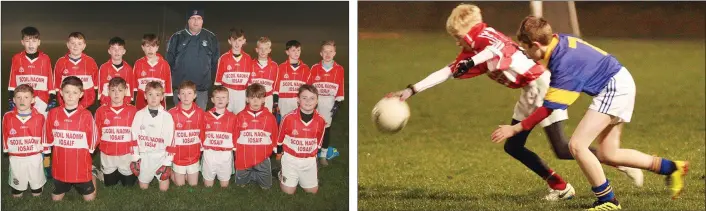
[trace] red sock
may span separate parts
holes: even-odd
[[[549,170],[550,176],[547,178],[546,179],[548,185],[551,189],[558,190],[564,190],[566,187],[566,182],[561,178],[559,174],[558,174],[552,170]]]

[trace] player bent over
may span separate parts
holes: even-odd
[[[52,200],[57,201],[62,200],[66,192],[70,191],[71,187],[75,188],[79,194],[83,195],[84,201],[90,201],[96,198],[96,188],[95,179],[92,174],[92,154],[98,144],[96,127],[92,113],[79,103],[84,94],[84,87],[81,79],[75,76],[69,76],[62,81],[60,86],[63,103],[59,108],[50,110],[47,116],[47,120],[45,125],[46,133],[46,141],[44,151],[45,155],[51,153],[52,161],[52,175],[54,179],[54,185],[55,189],[52,195]],[[92,92],[95,90],[89,89],[88,92]]]
[[[29,185],[33,196],[40,196],[42,192],[46,179],[42,163],[42,153],[44,140],[44,116],[39,111],[32,107],[32,103],[35,101],[34,90],[29,84],[23,84],[16,87],[15,86],[13,100],[17,109],[7,112],[3,117],[2,122],[2,144],[4,153],[8,153],[10,168],[8,176],[13,197],[22,197]]]
[[[288,194],[295,194],[297,185],[301,186],[304,191],[315,194],[318,190],[317,161],[316,159],[318,150],[321,146],[325,130],[326,123],[323,117],[315,110],[318,102],[318,92],[316,88],[311,85],[306,84],[299,87],[297,100],[299,104],[298,108],[283,117],[280,126],[278,138],[278,153],[282,153],[281,158],[282,169],[279,174],[280,184],[282,191]]]
[[[252,84],[247,87],[246,93],[247,104],[245,109],[237,114],[234,135],[235,145],[233,149],[235,153],[236,184],[242,186],[254,181],[263,189],[268,189],[272,187],[272,172],[270,156],[276,150],[277,142],[277,123],[274,115],[264,106],[266,90],[264,86],[259,84]]]
[[[185,80],[179,85],[178,90],[179,103],[169,111],[174,121],[175,128],[174,145],[174,156],[173,167],[174,173],[171,178],[177,186],[183,186],[187,180],[190,186],[194,186],[198,185],[199,169],[200,171],[201,144],[205,137],[205,113],[194,101],[196,97],[196,84],[191,81]]]
[[[145,86],[145,97],[147,102],[147,106],[137,112],[133,121],[131,129],[133,138],[136,143],[137,149],[132,150],[134,151],[131,166],[132,173],[138,176],[139,185],[142,190],[147,189],[151,181],[156,177],[159,182],[159,189],[162,191],[167,191],[169,187],[169,179],[172,172],[171,168],[174,155],[174,143],[173,139],[174,131],[174,123],[171,114],[165,110],[161,103],[165,99],[164,92],[164,88],[159,81],[150,81]]]
[[[201,170],[205,187],[212,187],[216,178],[218,179],[222,188],[228,187],[234,165],[233,160],[234,139],[233,138],[236,128],[236,116],[227,110],[227,106],[229,102],[229,94],[228,89],[222,86],[215,86],[212,92],[211,101],[215,106],[205,114],[205,138],[202,143],[203,149],[202,168]]]
[[[410,96],[439,84],[452,77],[459,79],[466,79],[485,74],[493,80],[510,88],[517,89],[521,88],[520,97],[514,108],[512,123],[520,122],[541,105],[542,100],[549,87],[551,73],[525,55],[519,47],[508,37],[485,24],[482,20],[480,10],[476,5],[461,4],[453,10],[447,21],[447,32],[457,39],[457,44],[462,47],[462,51],[451,65],[431,74],[427,78],[403,90],[391,94],[398,97],[402,100],[406,100]],[[575,194],[574,188],[546,165],[538,155],[525,147],[530,130],[511,136],[504,147],[505,151],[530,169],[547,182],[550,189],[549,193],[543,199],[552,201],[572,198]],[[556,155],[561,159],[573,159],[568,150],[568,142],[563,133],[563,123],[568,117],[566,110],[559,110],[540,123],[547,135]],[[642,184],[642,174],[640,170],[620,167],[628,172],[638,186]]]
[[[100,142],[99,147],[100,151],[101,169],[104,177],[103,181],[106,186],[111,186],[120,182],[124,186],[133,186],[138,178],[131,172],[130,166],[132,160],[134,144],[131,129],[132,123],[137,112],[137,108],[129,104],[130,98],[125,98],[130,91],[127,81],[121,77],[113,77],[106,84],[108,99],[102,99],[107,102],[97,109],[95,116],[98,135]]]
[[[328,166],[328,161],[339,155],[338,151],[331,146],[329,150],[331,124],[336,113],[342,104],[344,97],[344,68],[333,60],[336,54],[336,46],[333,40],[322,42],[320,55],[322,56],[322,61],[312,66],[311,71],[311,75],[308,83],[317,88],[319,94],[318,99],[319,101],[317,111],[326,119],[326,129],[321,149],[319,153],[319,162],[324,166]]]
[[[615,197],[613,190],[603,171],[600,162],[649,170],[662,175],[667,175],[673,199],[679,195],[683,187],[683,180],[688,168],[688,161],[674,161],[645,154],[636,150],[620,148],[620,137],[623,125],[631,120],[635,102],[636,86],[630,73],[616,58],[604,51],[578,38],[563,34],[553,34],[550,24],[542,18],[530,16],[523,20],[517,35],[522,46],[527,49],[528,55],[535,60],[539,61],[552,71],[550,87],[541,107],[537,109],[527,118],[518,124],[500,126],[493,134],[493,141],[498,142],[519,132],[529,130],[548,115],[568,108],[583,92],[593,97],[592,103],[571,137],[570,144],[571,152],[592,186],[592,190],[598,199],[589,210],[619,210],[621,206]],[[595,138],[598,142],[600,149],[595,156],[588,148]]]

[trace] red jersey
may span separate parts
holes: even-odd
[[[237,114],[237,120],[234,134],[236,142],[235,147],[235,169],[242,170],[250,168],[262,162],[268,158],[276,148],[277,128],[277,124],[275,116],[266,108],[262,106],[262,110],[255,112],[247,108]]]
[[[327,70],[323,67],[321,62],[318,63],[313,65],[311,69],[311,76],[309,79],[308,84],[312,84],[315,88],[316,86],[319,96],[319,100],[321,103],[322,98],[330,98],[332,104],[333,100],[340,101],[344,100],[344,68],[337,63],[334,62],[333,66]]]
[[[70,59],[68,54],[57,60],[54,71],[54,89],[57,93],[57,101],[63,106],[63,100],[61,97],[61,84],[64,79],[69,76],[75,76],[81,79],[83,83],[84,93],[83,97],[79,100],[79,105],[88,108],[96,102],[96,94],[94,90],[98,89],[97,82],[98,67],[94,59],[86,54],[82,54],[79,61],[75,62]]]
[[[265,87],[266,91],[265,97],[270,96],[274,94],[278,94],[278,90],[274,89],[275,84],[279,83],[278,72],[279,67],[278,67],[277,63],[273,61],[269,57],[267,62],[264,66],[260,64],[256,58],[252,62],[252,66],[249,85],[255,83],[263,85]]]
[[[152,81],[159,81],[164,86],[164,96],[173,96],[171,70],[169,65],[165,59],[160,55],[158,54],[158,59],[156,64],[149,64],[147,57],[143,57],[137,60],[134,65],[133,72],[135,80],[134,84],[136,84],[133,91],[137,92],[135,100],[137,109],[139,110],[147,106],[145,95],[145,90],[146,84]],[[162,100],[162,106],[166,108],[166,100]]]
[[[137,111],[136,107],[125,103],[123,106],[118,107],[114,107],[107,105],[100,106],[96,111],[95,118],[98,135],[100,143],[99,148],[101,152],[111,156],[119,156],[133,153],[131,148],[137,144],[134,140],[131,133],[131,126]]]
[[[228,151],[234,150],[234,140],[233,136],[236,129],[236,115],[226,109],[224,114],[217,116],[213,114],[215,107],[205,114],[205,138],[202,144],[204,149],[205,150]]]
[[[113,65],[111,60],[110,60],[100,66],[98,76],[98,86],[99,100],[101,105],[111,105],[111,100],[109,96],[109,90],[108,86],[109,82],[112,78],[119,77],[123,78],[126,82],[127,87],[126,90],[126,94],[123,102],[126,104],[130,104],[132,97],[132,91],[134,86],[133,84],[135,80],[133,76],[133,69],[127,62],[123,61],[121,67],[117,68]]]
[[[288,60],[281,64],[280,64],[278,72],[279,83],[275,84],[275,89],[278,94],[280,99],[285,98],[296,98],[298,93],[298,88],[307,82],[310,76],[310,68],[299,59],[299,65],[297,68],[293,68],[289,60]]]
[[[186,166],[198,162],[201,154],[201,144],[205,138],[205,112],[194,103],[192,104],[192,108],[189,110],[185,110],[181,108],[181,102],[168,111],[172,116],[174,123],[174,144],[175,146],[174,151],[175,153],[173,162],[175,165]]]
[[[17,108],[4,114],[2,121],[2,140],[3,152],[7,153],[11,156],[29,156],[37,154],[43,151],[44,135],[44,116],[33,108],[29,117],[20,118]]]
[[[52,71],[50,58],[44,53],[40,51],[38,57],[32,60],[27,57],[25,50],[12,57],[11,69],[10,72],[8,90],[13,91],[18,85],[27,84],[33,87],[34,91],[34,95],[46,103],[49,101],[49,94],[52,94],[56,92],[54,88]]]
[[[50,110],[47,116],[46,127],[46,144],[45,153],[52,152],[52,176],[57,180],[68,183],[75,183],[90,182],[92,178],[92,159],[91,154],[95,149],[98,143],[95,123],[90,111],[79,105],[78,109],[69,114],[63,106]],[[53,149],[47,148],[53,146]]]
[[[283,151],[293,156],[301,158],[316,157],[318,150],[321,146],[325,129],[326,123],[323,117],[315,109],[313,118],[307,123],[304,122],[301,117],[301,111],[298,107],[296,110],[284,116],[281,121],[278,138],[278,145],[283,145]]]
[[[250,56],[246,52],[241,52],[241,56],[239,59],[235,59],[231,50],[225,53],[219,58],[217,71],[214,85],[222,85],[228,89],[237,90],[245,90],[249,81],[252,63],[253,62]]]
[[[508,87],[513,89],[523,87],[538,78],[546,69],[525,55],[514,41],[510,38],[483,23],[480,23],[472,28],[463,39],[472,47],[473,52],[465,51],[461,52],[451,67],[454,72],[459,61],[469,58],[488,48],[493,50],[494,58],[483,63],[477,64],[466,73],[458,78],[463,79],[471,78],[485,73],[493,80]]]

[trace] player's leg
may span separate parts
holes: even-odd
[[[280,113],[283,117],[287,114],[291,112],[295,109],[297,108],[296,98],[279,98],[279,101],[278,106],[279,104]]]
[[[296,164],[297,159],[290,155],[285,152],[281,159],[281,166],[282,164],[281,170],[278,176],[280,183],[280,187],[283,192],[291,195],[296,193],[297,186],[299,183],[299,175],[297,171],[297,162]]]
[[[251,182],[252,178],[251,174],[253,174],[253,172],[252,167],[248,169],[246,169],[240,170],[236,169],[235,178],[235,184],[240,187],[244,187]]]
[[[229,151],[222,151],[224,152],[219,152],[219,156],[221,161],[224,161],[217,168],[217,177],[220,183],[221,188],[227,188],[229,185],[232,173],[232,168],[234,167],[233,160],[233,153]]]
[[[83,183],[79,183],[73,184],[78,193],[82,195],[85,202],[86,201],[91,201],[95,199],[97,194],[96,184],[96,180],[94,177],[91,181]]]
[[[151,182],[154,178],[156,178],[155,174],[157,169],[161,166],[161,159],[151,154],[155,153],[144,153],[140,155],[141,159],[140,166],[140,171],[138,175],[138,180],[140,188],[144,190],[148,189]]]
[[[187,166],[186,171],[187,169],[186,181],[187,181],[189,185],[193,187],[198,185],[199,171],[200,166],[199,162],[194,163],[194,164]]]
[[[299,172],[299,184],[306,193],[316,194],[318,191],[318,170],[315,159],[303,159],[303,165],[299,169],[298,174]]]
[[[23,192],[25,191],[15,189],[14,187],[11,187],[11,193],[14,198],[20,198],[23,196]]]
[[[56,179],[54,179],[54,190],[51,197],[53,201],[61,201],[65,195],[65,193],[69,191],[70,190],[72,186],[71,184],[62,182]]]
[[[237,91],[233,90],[234,89],[227,88],[229,96],[229,100],[228,104],[226,108],[227,110],[236,114],[238,113],[235,111],[238,104],[243,102],[238,102],[239,100]]]
[[[173,167],[173,173],[171,176],[171,178],[175,185],[179,187],[179,186],[183,186],[186,182],[186,166],[183,166],[174,164]]]
[[[267,110],[274,112],[272,111],[273,105],[273,95],[268,95],[270,96],[265,97],[265,107],[269,109]]]
[[[43,187],[46,183],[46,178],[44,174],[43,165],[42,161],[43,159],[41,154],[35,154],[26,158],[31,161],[28,164],[28,180],[29,188],[31,188],[31,192],[33,196],[40,196],[43,190]]]
[[[170,180],[168,179],[164,179],[166,180],[159,180],[159,187],[160,191],[165,192],[169,189]]]
[[[43,187],[40,187],[36,189],[32,189],[31,192],[34,197],[38,197],[41,196],[41,195],[43,191]]]
[[[236,100],[234,105],[235,111],[236,114],[244,109],[245,109],[246,103],[246,95],[245,90],[238,90],[240,91],[235,91]]]
[[[23,193],[27,188],[28,185],[27,176],[28,171],[25,169],[27,168],[25,159],[22,157],[10,156],[9,159],[10,163],[9,174],[9,184],[11,188],[11,194],[16,198],[22,197]]]
[[[508,139],[504,145],[504,151],[519,161],[547,182],[550,188],[556,190],[564,190],[566,187],[566,183],[560,176],[547,166],[545,162],[535,153],[525,147],[526,142],[531,130],[523,131]],[[512,124],[520,123],[520,121],[513,119],[511,119]]]
[[[254,169],[256,171],[251,175],[252,179],[256,181],[262,189],[266,190],[271,188],[272,186],[271,164],[270,160],[268,157],[267,159],[253,167],[253,171]]]
[[[127,187],[132,186],[134,185],[136,180],[136,176],[134,176],[130,168],[130,165],[132,157],[129,153],[125,155],[119,156],[118,170],[119,176],[119,180],[122,184],[122,185]]]
[[[119,162],[119,161],[116,156],[109,156],[102,152],[100,152],[100,157],[101,167],[104,177],[104,184],[108,187],[117,184],[121,177],[119,176],[120,172],[116,171],[118,170],[117,162]]]
[[[202,169],[201,171],[203,179],[204,185],[206,187],[211,187],[214,185],[214,181],[216,177],[216,173],[213,162],[214,158],[215,158],[213,154],[214,151],[210,150],[206,150],[203,152],[202,163]]]

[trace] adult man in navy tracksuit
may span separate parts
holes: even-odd
[[[166,59],[171,67],[172,73],[172,83],[175,93],[178,93],[177,87],[185,80],[189,80],[197,84],[197,95],[196,102],[199,107],[203,109],[207,109],[208,92],[213,84],[212,76],[214,76],[217,66],[220,53],[216,36],[213,32],[203,28],[204,11],[201,9],[190,9],[187,14],[188,23],[186,28],[178,31],[173,34],[169,40],[167,47]],[[173,97],[175,105],[179,102],[179,97]]]

